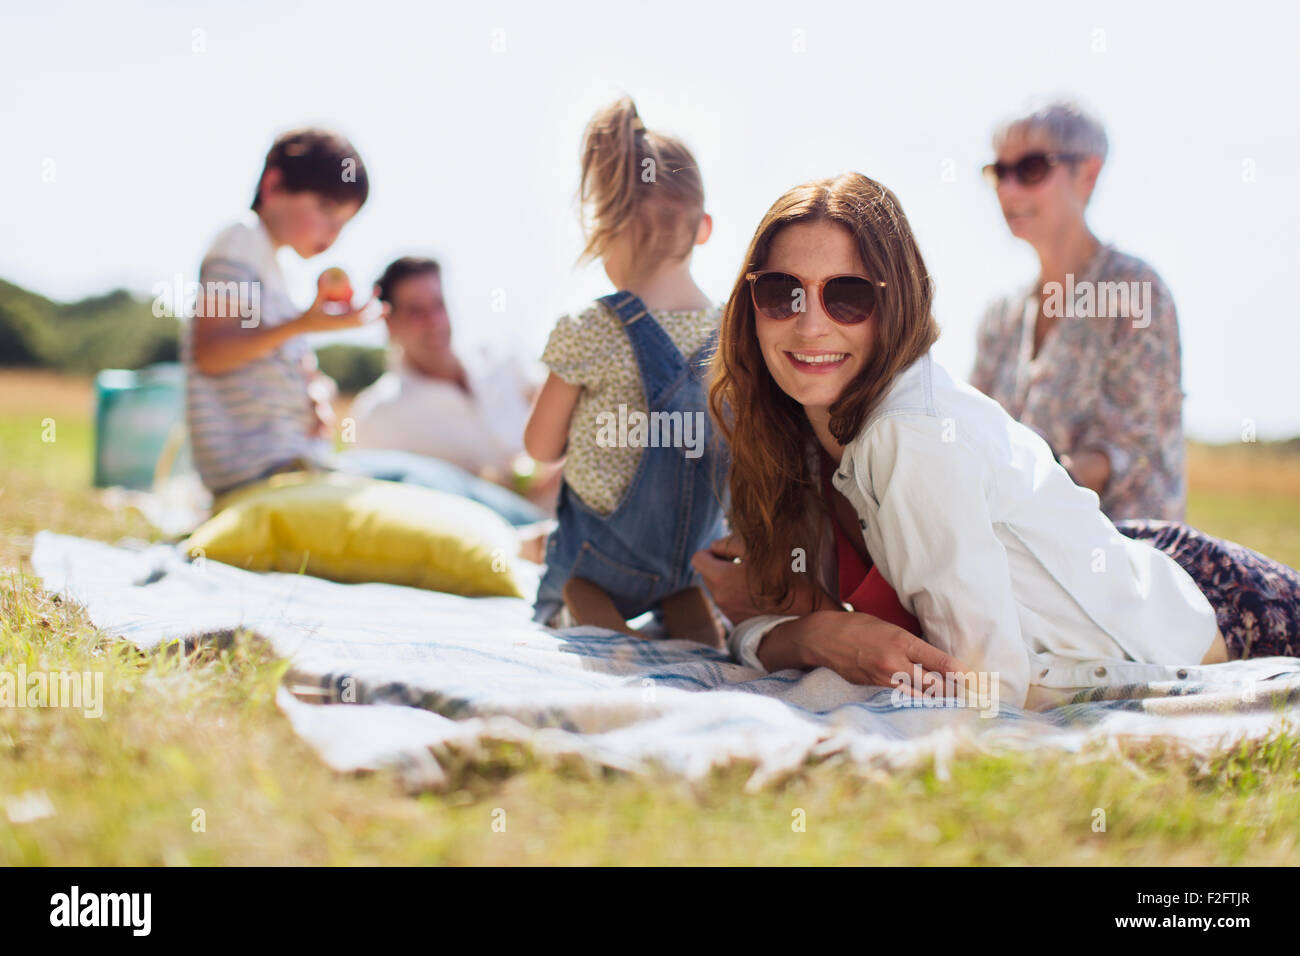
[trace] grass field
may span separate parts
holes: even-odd
[[[411,796],[387,773],[347,776],[327,770],[274,707],[274,692],[285,667],[247,638],[220,652],[146,655],[98,636],[81,611],[39,590],[28,563],[34,531],[48,529],[104,539],[154,536],[143,518],[106,509],[90,489],[91,397],[87,382],[33,373],[0,372],[0,668],[96,670],[105,672],[104,717],[89,720],[73,709],[0,709],[0,865],[691,863],[918,864],[1282,864],[1300,860],[1300,737],[1282,735],[1203,760],[1157,746],[1077,756],[961,754],[944,773],[929,765],[890,774],[858,771],[833,761],[811,766],[758,795],[744,793],[745,767],[731,768],[699,786],[543,764],[519,748],[503,746],[450,768],[453,785],[446,793]],[[1190,523],[1300,566],[1300,457],[1263,445],[1192,449]],[[1105,812],[1105,832],[1092,829],[1098,808]],[[802,832],[791,825],[800,809],[807,819]],[[505,833],[492,826],[505,810]]]

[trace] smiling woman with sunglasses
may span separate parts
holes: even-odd
[[[1186,508],[1179,328],[1172,297],[1157,274],[1140,260],[1099,241],[1085,222],[1085,211],[1109,147],[1102,124],[1072,102],[1056,102],[1002,124],[992,137],[997,159],[983,168],[1012,234],[1032,245],[1040,262],[1039,276],[1027,287],[992,304],[980,324],[971,383],[1003,405],[1011,415],[1042,435],[1074,479],[1099,494],[1102,510],[1112,519],[1182,519]]]
[[[1194,677],[1198,666],[1245,655],[1293,654],[1300,643],[1300,575],[1272,561],[1174,524],[1175,536],[1150,543],[1124,536],[1100,511],[1096,495],[1073,482],[1042,439],[973,387],[954,381],[930,354],[939,331],[931,310],[934,288],[907,220],[891,191],[858,173],[796,186],[775,202],[758,228],[724,312],[710,390],[710,410],[729,443],[732,536],[695,555],[694,564],[734,624],[727,646],[739,661],[760,670],[830,668],[852,683],[897,686],[896,675],[965,673],[998,690],[998,703],[1041,709],[1080,688]],[[1194,558],[1182,548],[1191,534],[1203,548]],[[1186,567],[1163,549],[1177,550]]]

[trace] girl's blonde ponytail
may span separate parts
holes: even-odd
[[[703,210],[703,188],[698,168],[690,151],[679,139],[647,129],[630,97],[624,97],[598,111],[584,131],[579,197],[587,241],[579,262],[602,257],[614,237],[631,228],[638,271],[648,271],[667,259],[683,257],[690,252]]]

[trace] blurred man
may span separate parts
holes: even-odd
[[[518,491],[546,510],[552,512],[558,488],[558,468],[535,465],[523,451],[523,432],[537,385],[515,356],[479,350],[460,354],[452,348],[452,330],[443,295],[439,263],[430,258],[401,257],[390,264],[376,283],[376,295],[383,303],[391,346],[390,370],[358,395],[352,408],[357,449],[397,449],[436,458]]]

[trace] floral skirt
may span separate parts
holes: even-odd
[[[1300,657],[1300,573],[1243,546],[1210,536],[1180,522],[1139,519],[1116,520],[1115,527],[1128,537],[1145,541],[1174,559],[1196,582],[1216,612],[1218,624],[1227,646],[1229,659],[1281,656]]]

